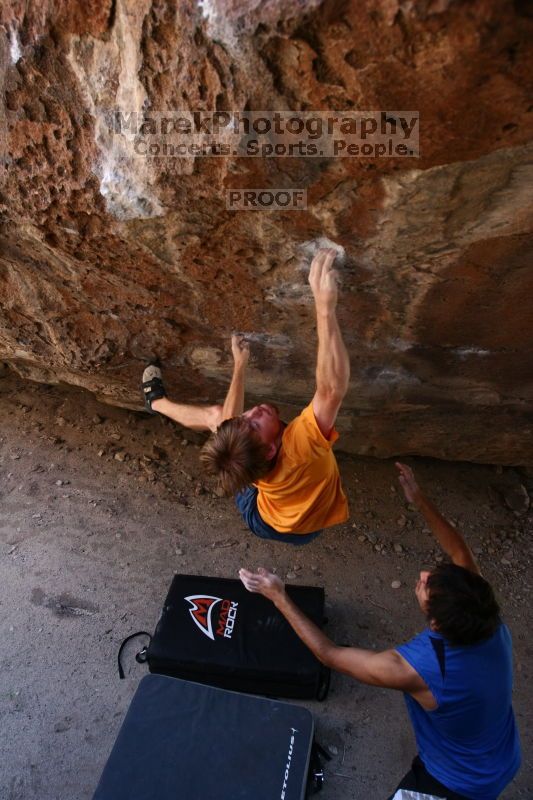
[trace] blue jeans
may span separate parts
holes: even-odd
[[[282,533],[277,531],[263,520],[260,515],[257,506],[257,501],[258,489],[252,486],[250,486],[235,495],[235,499],[237,507],[243,519],[253,534],[263,539],[280,541],[298,546],[308,543],[318,536],[322,531],[320,530],[306,534],[300,534]]]

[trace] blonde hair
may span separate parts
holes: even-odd
[[[252,432],[247,421],[241,417],[233,417],[223,422],[205,444],[201,451],[200,458],[205,470],[209,474],[217,476],[221,487],[226,494],[233,494],[243,489],[268,473],[273,465],[267,454],[269,449],[268,445],[262,442],[257,435]]]

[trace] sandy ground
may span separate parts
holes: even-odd
[[[118,680],[115,657],[122,638],[138,629],[153,629],[174,571],[234,577],[240,565],[274,567],[288,582],[323,585],[326,590],[330,635],[339,642],[383,649],[405,640],[424,626],[412,591],[419,567],[442,557],[417,514],[407,507],[397,487],[392,462],[358,459],[337,453],[352,513],[348,523],[329,531],[302,549],[261,541],[246,532],[229,500],[217,497],[201,477],[198,451],[202,438],[157,417],[104,407],[83,391],[23,383],[10,374],[0,381],[0,633],[2,645],[0,669],[0,797],[4,800],[85,800],[91,797],[144,667],[134,662],[135,645],[126,654],[127,680]],[[420,481],[444,511],[461,526],[478,556],[485,575],[495,586],[514,636],[516,671],[515,708],[523,740],[524,762],[520,774],[503,796],[506,800],[533,797],[531,736],[527,724],[531,715],[530,670],[532,514],[514,515],[501,495],[524,484],[533,496],[532,473],[495,467],[411,459]],[[319,740],[332,754],[322,800],[385,799],[408,767],[415,749],[401,693],[366,687],[337,674],[326,703],[306,702],[314,714]]]

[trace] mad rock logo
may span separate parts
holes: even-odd
[[[238,603],[233,601],[213,596],[201,595],[193,595],[184,598],[190,605],[189,612],[193,621],[200,630],[211,640],[215,640],[215,635],[231,639],[237,613]],[[216,625],[214,622],[213,616],[218,614]]]

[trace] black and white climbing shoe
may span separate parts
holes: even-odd
[[[158,413],[152,409],[153,401],[166,397],[166,392],[163,383],[161,369],[157,364],[151,363],[144,370],[142,378],[142,387],[145,405],[146,409],[152,414]]]

